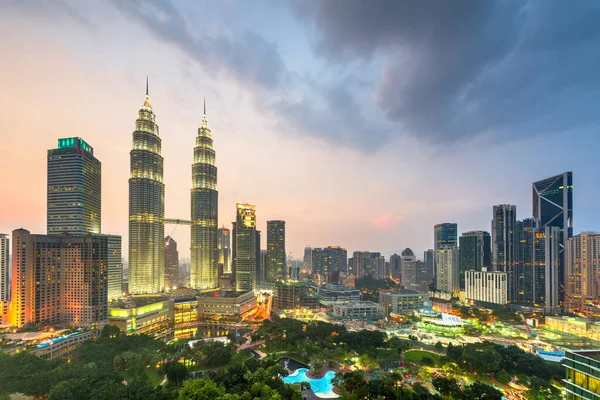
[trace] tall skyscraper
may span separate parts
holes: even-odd
[[[566,259],[566,295],[565,306],[568,311],[587,312],[594,309],[594,306],[600,302],[600,282],[598,278],[600,271],[600,233],[594,232],[583,232],[578,235],[572,237],[568,239],[565,253]]]
[[[541,278],[543,282],[543,272],[538,268],[534,268],[534,248],[536,239],[537,227],[536,220],[532,218],[528,218],[521,221],[517,221],[518,253],[518,264],[514,281],[516,285],[516,293],[517,297],[512,301],[524,304],[538,304],[538,301],[534,301],[534,286],[538,288],[543,287],[539,283],[535,284],[533,283]]]
[[[304,250],[303,265],[303,270],[307,272],[312,270],[312,249],[310,246],[306,246]]]
[[[10,240],[7,234],[0,234],[0,301],[5,301],[10,299],[9,274],[9,252]]]
[[[534,271],[533,292],[534,304],[539,305],[544,307],[546,312],[551,313],[559,312],[559,308],[563,301],[560,292],[560,282],[564,280],[559,271],[560,267],[561,247],[560,241],[561,237],[559,228],[546,226],[537,230],[535,234],[536,238],[534,244]]]
[[[429,249],[425,251],[424,252],[424,261],[426,265],[426,268],[427,274],[434,278],[435,274],[434,270],[435,260],[435,253],[433,249]]]
[[[354,267],[356,271],[356,277],[359,278],[368,275],[375,277],[375,272],[372,268],[371,261],[371,253],[367,251],[355,251],[353,254]]]
[[[516,221],[516,205],[504,205],[493,206],[492,233],[492,262],[494,270],[507,273],[508,285],[508,295],[509,301],[513,301],[517,298],[516,271],[518,264],[518,239]]]
[[[491,240],[489,232],[481,231],[470,231],[462,234],[459,239],[459,258],[460,290],[465,289],[465,271],[491,271]]]
[[[266,277],[265,279],[266,270],[265,272],[266,263],[266,259],[261,258],[261,231],[255,230],[255,238],[256,236],[255,242],[256,264],[256,285],[264,284]]]
[[[347,255],[347,250],[338,246],[329,246],[322,249],[321,256],[322,254],[322,274],[326,275],[333,272],[337,272],[346,273],[347,271],[348,260]]]
[[[413,263],[416,261],[416,257],[414,253],[410,248],[407,248],[402,251],[401,256],[401,264],[400,268],[401,270],[400,274],[402,277],[402,283],[404,286],[404,280],[406,279],[407,267],[408,263]],[[411,272],[412,276],[410,278],[413,282],[413,284],[416,279],[416,272],[414,264],[410,266],[412,267]]]
[[[196,145],[194,149],[194,162],[192,166],[191,213],[192,226],[191,231],[191,287],[198,289],[209,289],[218,287],[217,269],[218,265],[218,249],[217,239],[218,215],[217,168],[215,164],[215,154],[211,132],[206,119],[206,103],[204,103],[204,114],[196,139]]]
[[[286,280],[287,276],[286,256],[285,245],[285,221],[279,220],[275,220],[273,221],[267,221],[267,251],[266,280],[269,282],[274,282],[278,280]]]
[[[165,239],[165,274],[164,272],[165,288],[168,290],[175,289],[178,287],[179,277],[179,255],[177,245],[177,243],[172,237],[168,236]]]
[[[437,269],[435,266],[437,261],[437,250],[444,246],[458,246],[458,228],[456,223],[441,223],[434,226],[434,259],[433,257],[434,265],[433,271],[434,273],[434,278],[436,277]]]
[[[560,228],[559,249],[559,269],[557,282],[560,300],[562,302],[565,295],[564,290],[565,284],[564,280],[565,272],[565,256],[564,252],[569,238],[573,236],[573,179],[572,172],[567,172],[539,181],[533,183],[532,187],[533,207],[533,216],[536,220],[541,230],[548,226]]]
[[[390,272],[392,279],[396,280],[400,280],[401,278],[401,256],[397,254],[394,254],[390,256]]]
[[[159,136],[159,128],[156,122],[156,117],[149,99],[147,84],[144,105],[139,111],[133,136],[133,147],[130,153],[129,208],[129,276],[128,287],[131,294],[158,293],[164,290],[164,207],[163,158],[161,154],[161,140]]]
[[[313,274],[322,274],[322,249],[320,248],[313,248],[312,251],[312,270]]]
[[[123,293],[123,274],[122,251],[122,240],[121,236],[113,235],[102,235],[107,237],[107,241],[108,251],[107,255],[108,281],[108,299],[113,300],[122,297]]]
[[[76,137],[58,139],[58,149],[48,150],[47,186],[47,231],[48,235],[67,233],[77,235],[87,233],[100,233],[101,227],[101,162],[94,157],[94,150],[83,139]]]
[[[458,251],[456,246],[445,245],[438,248],[436,252],[436,276],[435,281],[437,290],[447,293],[457,294],[460,288],[459,283]]]
[[[231,233],[229,229],[223,227],[218,229],[218,241],[217,245],[218,249],[218,262],[223,265],[223,271],[228,274],[231,273]]]
[[[256,285],[256,267],[257,263],[256,256],[256,209],[254,205],[237,203],[236,206],[235,244],[236,290],[246,292],[255,290]]]

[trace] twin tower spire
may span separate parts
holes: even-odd
[[[161,154],[161,140],[155,114],[149,100],[149,92],[148,77],[146,77],[146,92],[144,104],[140,110],[133,136],[133,147],[130,153],[129,206],[129,293],[134,294],[144,294],[157,293],[171,289],[164,286],[164,207],[163,158]],[[218,286],[217,267],[217,249],[218,203],[216,159],[211,132],[206,119],[206,103],[204,99],[204,112],[201,124],[198,129],[193,152],[191,198],[191,244],[190,287],[196,289],[213,289]]]

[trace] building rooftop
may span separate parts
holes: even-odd
[[[425,293],[410,289],[393,289],[391,290],[383,291],[380,293],[399,294],[403,294],[422,295],[426,295],[426,293]]]
[[[146,296],[134,296],[122,299],[109,303],[109,308],[115,308],[128,309],[145,306],[151,304],[156,303],[168,300],[172,297],[161,295],[148,295]]]
[[[249,292],[241,291],[216,291],[214,292],[208,292],[202,293],[198,296],[200,297],[204,297],[204,298],[208,297],[223,298],[237,298]]]

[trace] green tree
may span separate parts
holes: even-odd
[[[213,381],[207,378],[189,380],[184,383],[183,388],[179,391],[178,400],[214,400],[226,394],[226,391],[224,387],[219,386]]]
[[[188,375],[188,371],[186,367],[182,364],[175,361],[165,363],[162,369],[165,373],[169,382],[176,386],[180,386]]]

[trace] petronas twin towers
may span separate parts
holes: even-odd
[[[161,154],[161,141],[155,113],[149,100],[148,86],[146,83],[146,96],[143,106],[139,111],[133,138],[133,147],[130,154],[129,205],[129,293],[134,294],[149,294],[164,292],[164,226],[165,222],[164,211],[165,202],[163,176],[163,158]],[[217,232],[218,208],[217,169],[215,165],[215,154],[211,132],[206,119],[206,106],[204,103],[204,115],[197,134],[192,167],[191,212],[191,248],[190,287],[197,289],[211,289],[218,287],[217,266]]]

